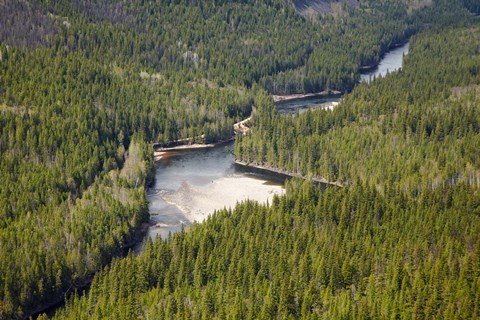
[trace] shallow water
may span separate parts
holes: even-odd
[[[227,208],[233,208],[238,201],[249,199],[264,202],[271,201],[274,194],[284,194],[283,181],[275,179],[274,177],[251,172],[242,168],[235,166],[233,157],[225,148],[233,149],[233,142],[219,147],[170,153],[156,164],[156,179],[155,184],[148,194],[149,207],[151,218],[148,236],[154,238],[158,236],[165,238],[171,232],[176,232],[196,221],[201,222],[216,210]]]
[[[387,52],[384,57],[380,62],[378,66],[372,70],[365,72],[361,74],[361,81],[370,82],[374,79],[380,76],[384,76],[389,73],[396,71],[402,67],[403,59],[404,55],[408,54],[410,42],[404,44]]]

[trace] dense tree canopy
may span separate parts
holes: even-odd
[[[205,225],[148,246],[144,254],[117,261],[94,279],[90,296],[73,300],[59,317],[89,317],[130,318],[134,315],[228,317],[337,317],[343,313],[381,318],[390,306],[409,312],[424,312],[447,317],[452,314],[478,315],[478,307],[464,302],[477,300],[478,258],[478,160],[478,29],[471,26],[472,12],[479,12],[475,1],[432,1],[431,6],[414,8],[411,1],[362,1],[356,9],[342,8],[341,14],[309,20],[300,17],[286,1],[124,1],[104,0],[94,1],[6,0],[0,2],[0,276],[0,319],[22,318],[54,302],[86,282],[134,241],[148,216],[145,188],[151,181],[153,165],[151,143],[210,142],[232,137],[232,123],[249,116],[255,106],[253,131],[237,143],[236,155],[246,161],[274,166],[310,176],[320,175],[347,183],[351,188],[323,193],[309,185],[292,185],[290,195],[276,199],[271,209],[248,202],[231,212],[220,212]],[[268,94],[335,90],[350,91],[358,81],[360,67],[376,64],[386,50],[432,24],[446,26],[465,24],[468,28],[452,31],[443,30],[415,38],[404,72],[367,86],[361,85],[333,112],[312,112],[292,118],[278,116]],[[403,239],[400,224],[399,217],[411,219],[408,229],[428,221],[439,215],[439,229],[419,228],[418,239],[406,240],[402,248],[405,255],[389,259],[393,244]],[[233,251],[214,257],[224,244]],[[430,209],[431,202],[445,195],[445,201]],[[437,299],[448,299],[447,306],[440,308]],[[386,298],[384,303],[375,299],[377,292]],[[395,283],[389,276],[401,271]],[[330,234],[323,234],[318,227],[328,228]],[[288,234],[298,234],[298,244]]]
[[[349,188],[320,190],[306,182],[290,186],[286,196],[274,199],[270,208],[249,202],[237,206],[235,210],[218,212],[201,225],[197,225],[164,241],[149,242],[141,255],[115,261],[95,277],[88,296],[75,297],[56,315],[56,319],[146,319],[183,318],[194,319],[231,318],[266,319],[411,318],[478,318],[480,284],[478,280],[480,219],[478,192],[467,185],[439,188],[416,200],[397,190],[381,196],[373,187],[357,185]]]
[[[236,145],[236,152],[243,160],[299,172],[308,176],[322,174],[347,184],[342,188],[330,187],[322,189],[308,181],[288,182],[286,195],[274,198],[270,206],[249,202],[239,204],[235,209],[218,211],[205,222],[166,239],[148,243],[140,255],[116,260],[95,277],[88,295],[74,297],[56,315],[56,319],[120,319],[179,318],[198,319],[227,318],[270,319],[358,319],[411,318],[473,319],[480,317],[480,215],[478,146],[480,105],[478,95],[480,80],[478,76],[480,35],[478,23],[466,27],[433,29],[414,38],[402,71],[356,87],[333,112],[317,110],[291,116],[281,116],[276,111],[270,97],[260,90],[255,97],[254,127]]]
[[[282,116],[277,113],[271,99],[266,96],[255,101],[258,111],[254,115],[254,126],[248,135],[236,141],[236,155],[241,161],[284,169],[306,176],[321,176],[330,180],[350,184],[358,179],[382,187],[397,182],[412,193],[423,184],[433,189],[439,186],[463,181],[478,187],[480,182],[479,159],[476,155],[480,141],[480,113],[477,90],[480,83],[478,68],[480,61],[478,46],[480,42],[478,27],[463,30],[435,29],[422,36],[415,36],[411,42],[411,50],[405,59],[403,69],[399,72],[377,80],[371,85],[361,84],[345,97],[340,105],[333,110],[318,110],[291,116]]]

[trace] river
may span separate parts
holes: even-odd
[[[341,96],[339,95],[329,95],[327,96],[319,96],[300,99],[290,100],[284,101],[280,101],[276,103],[277,110],[282,114],[293,113],[297,112],[302,113],[309,109],[321,108],[325,109],[332,108],[340,102]]]
[[[233,208],[237,202],[247,199],[251,199],[261,202],[271,201],[274,194],[284,194],[283,180],[279,177],[260,174],[235,165],[233,156],[226,148],[233,149],[233,141],[226,144],[211,148],[170,152],[156,163],[155,185],[148,193],[150,217],[150,227],[147,235],[152,238],[159,236],[164,238],[171,232],[176,232],[196,221],[200,222],[207,218],[213,211],[225,208]]]
[[[154,187],[148,191],[147,196],[149,204],[150,222],[146,238],[167,237],[169,233],[177,232],[195,222],[201,222],[216,210],[224,208],[233,208],[237,202],[247,199],[255,200],[263,203],[271,201],[274,194],[280,195],[284,193],[284,178],[274,174],[261,173],[257,170],[235,165],[233,157],[227,149],[233,149],[233,142],[211,148],[170,152],[156,163],[156,178]],[[302,112],[314,108],[333,108],[340,100],[342,96],[322,96],[278,102],[276,105],[280,113]],[[381,75],[398,70],[402,64],[404,54],[408,53],[409,42],[386,53],[377,67],[367,72],[361,74],[361,81],[369,82],[373,79]],[[60,302],[55,305],[45,309],[33,316],[35,318],[41,313],[46,312],[52,314],[64,304]],[[132,249],[137,253],[141,252],[144,242],[140,242]]]
[[[224,208],[233,208],[238,201],[249,199],[265,202],[270,201],[274,194],[284,194],[283,181],[279,180],[273,176],[251,172],[235,165],[233,157],[225,148],[233,149],[233,142],[225,145],[203,149],[170,152],[156,163],[156,179],[154,187],[148,192],[149,209],[151,215],[148,236],[152,238],[159,236],[164,238],[171,232],[176,232],[190,225],[195,221],[201,222],[216,210]],[[275,105],[281,113],[301,112],[313,108],[331,108],[339,102],[341,96],[322,96],[297,100],[280,102]],[[378,67],[362,74],[361,81],[369,82],[376,77],[399,69],[402,65],[403,55],[407,53],[409,48],[409,42],[386,53]]]
[[[361,81],[369,83],[374,79],[380,76],[385,76],[387,73],[396,71],[402,67],[403,56],[407,54],[409,49],[410,43],[406,41],[406,43],[395,48],[386,53],[383,58],[378,65],[378,66],[368,71],[361,74]]]
[[[389,72],[394,72],[401,68],[403,59],[403,56],[407,54],[409,49],[409,41],[387,52],[383,57],[377,66],[361,73],[360,78],[360,82],[365,82],[369,83],[380,76],[384,76]],[[309,109],[320,108],[327,109],[331,109],[338,104],[342,97],[338,95],[331,95],[329,96],[318,96],[301,99],[297,99],[277,102],[276,105],[280,113],[284,114],[297,112],[301,113]]]

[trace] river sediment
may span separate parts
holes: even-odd
[[[154,161],[158,161],[165,157],[167,154],[171,154],[176,151],[188,151],[200,149],[205,149],[212,148],[223,145],[227,144],[235,139],[233,135],[232,137],[226,140],[222,140],[218,142],[201,144],[201,143],[190,144],[180,145],[172,147],[162,147],[154,149]]]
[[[318,97],[338,97],[344,94],[343,93],[343,92],[335,90],[328,90],[324,91],[315,93],[293,94],[287,95],[272,95],[272,97],[275,103],[279,102],[283,102],[299,100],[308,99]]]

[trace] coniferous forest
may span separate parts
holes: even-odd
[[[480,319],[480,5],[473,0],[361,0],[357,5],[337,4],[333,13],[303,17],[295,11],[294,1],[268,0],[96,1],[7,0],[0,2],[0,310],[0,319],[23,319],[65,299],[67,303],[52,316],[57,319],[299,319]],[[233,124],[252,115],[249,133],[236,137],[234,154],[239,161],[304,176],[287,182],[285,196],[275,196],[269,206],[247,201],[233,209],[217,211],[204,222],[163,239],[149,240],[140,254],[124,253],[140,240],[149,218],[146,190],[154,180],[153,143],[165,145],[178,141],[209,143],[231,138]],[[319,92],[338,91],[346,93],[334,110],[315,109],[300,114],[280,115],[270,95]],[[410,38],[410,49],[401,70],[368,83],[359,83],[361,69],[376,65],[386,51]],[[310,180],[322,177],[343,187],[321,187]],[[69,294],[91,283],[89,290],[81,294]]]

